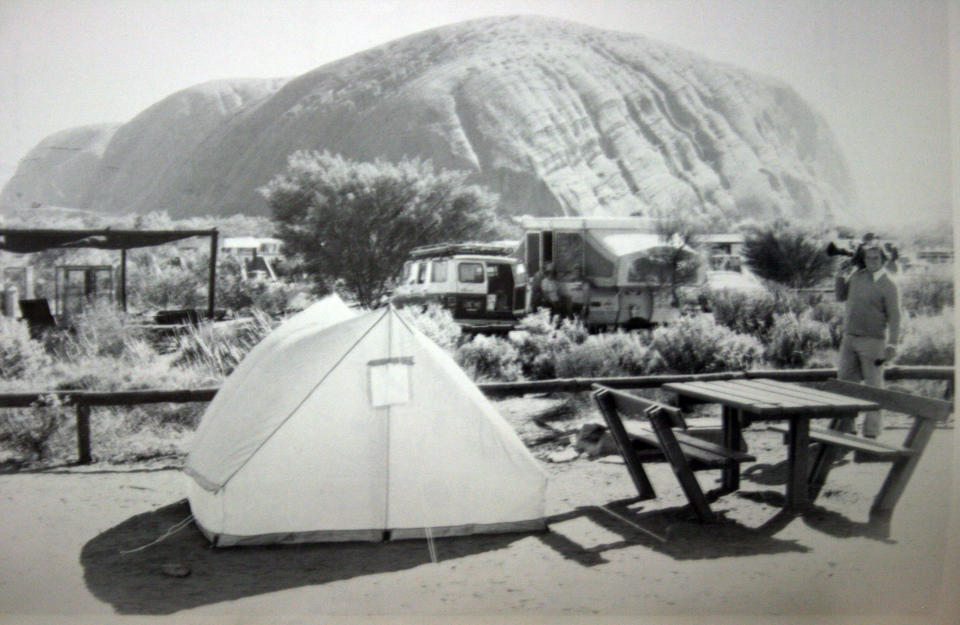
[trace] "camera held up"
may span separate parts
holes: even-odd
[[[866,233],[859,245],[852,242],[839,243],[830,240],[825,251],[828,256],[833,257],[839,256],[844,257],[840,266],[842,270],[852,266],[861,269],[865,268],[864,253],[865,248],[872,247],[880,247],[883,260],[885,266],[899,259],[899,250],[892,242],[886,242],[880,246],[876,236],[872,233]]]

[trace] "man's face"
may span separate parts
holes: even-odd
[[[873,272],[879,271],[882,267],[883,263],[882,255],[880,250],[875,248],[866,249],[864,253],[864,260],[866,268],[870,271]]]

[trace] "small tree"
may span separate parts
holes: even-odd
[[[305,271],[324,286],[339,280],[361,305],[369,306],[388,293],[392,280],[399,272],[411,249],[421,245],[450,241],[482,240],[496,236],[500,231],[500,222],[495,211],[496,197],[479,187],[467,184],[468,172],[436,170],[428,160],[405,159],[396,164],[384,161],[358,162],[333,154],[299,151],[289,158],[287,170],[273,179],[262,191],[271,207],[279,238],[283,240],[286,252],[299,258]]]
[[[659,260],[666,268],[666,279],[673,306],[679,306],[679,298],[677,290],[679,286],[690,282],[695,278],[700,262],[696,254],[692,252],[698,245],[702,229],[699,224],[676,211],[668,212],[664,211],[656,214],[656,232],[668,246],[658,252]]]
[[[745,232],[744,256],[747,263],[754,272],[762,278],[776,282],[792,288],[808,288],[816,285],[832,274],[833,262],[825,252],[825,247],[814,233],[784,221],[778,221],[772,224],[752,227]]]

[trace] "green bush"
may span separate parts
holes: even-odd
[[[905,319],[902,339],[895,362],[902,365],[954,366],[955,355],[953,315],[952,309],[945,309],[942,314],[934,316],[919,316]]]
[[[216,291],[216,305],[232,311],[246,313],[255,309],[274,315],[282,314],[294,308],[297,302],[306,298],[312,289],[311,285],[305,283],[267,280],[243,280],[238,266],[228,269],[224,267],[218,275]]]
[[[779,367],[792,368],[802,368],[816,352],[831,346],[831,339],[830,328],[824,323],[814,320],[807,315],[797,315],[793,313],[786,313],[776,317],[765,352],[766,358],[773,364]]]
[[[581,343],[571,345],[567,350],[556,352],[555,371],[557,377],[607,377],[641,375],[645,373],[650,365],[650,349],[637,334],[618,332],[589,336]]]
[[[770,224],[757,225],[745,228],[745,238],[743,254],[745,261],[756,274],[763,279],[776,282],[792,288],[807,288],[816,286],[831,275],[834,261],[825,253],[821,232],[809,229],[804,225],[781,220]]]
[[[216,377],[221,379],[229,375],[246,354],[272,330],[273,325],[269,316],[259,310],[252,310],[250,318],[236,321],[227,325],[222,324],[204,323],[189,327],[177,340],[177,356],[173,364],[180,367],[190,367],[208,371]]]
[[[938,315],[946,309],[954,306],[954,292],[952,276],[948,273],[926,273],[916,272],[901,275],[898,280],[900,288],[902,307],[906,312],[916,315]]]
[[[15,453],[18,463],[46,460],[51,453],[51,444],[56,434],[69,419],[69,409],[63,407],[56,395],[50,395],[42,398],[29,409],[4,410],[0,418],[0,448]]]
[[[522,371],[519,352],[515,346],[508,340],[496,337],[483,335],[475,335],[471,341],[462,344],[456,351],[455,359],[471,378],[477,381],[515,381],[522,379]]]
[[[111,303],[107,302],[88,307],[82,312],[71,317],[67,331],[60,339],[57,351],[62,355],[71,359],[81,358],[89,356],[101,356],[119,358],[126,352],[128,342],[141,339],[143,334],[132,327],[128,327],[129,316]]]
[[[8,317],[0,317],[0,380],[20,379],[32,376],[48,364],[49,360],[42,343],[31,338],[27,324]]]
[[[143,261],[144,266],[137,271],[131,272],[128,282],[128,297],[133,307],[140,310],[151,311],[173,309],[201,309],[207,305],[207,272],[200,261],[181,264],[165,265],[146,256],[150,262]]]
[[[813,321],[822,323],[827,327],[830,338],[830,347],[834,349],[838,349],[842,340],[843,334],[844,310],[844,304],[839,302],[825,300],[815,305],[807,311],[803,312],[803,316]]]
[[[788,289],[774,288],[769,290],[750,292],[727,290],[714,291],[707,294],[708,305],[718,323],[737,333],[753,336],[764,342],[768,340],[778,315],[801,312],[808,307],[803,299]]]
[[[709,315],[698,315],[681,318],[669,326],[658,328],[653,332],[652,346],[658,353],[666,369],[679,373],[700,373],[748,369],[761,360],[763,352],[762,345],[756,338],[735,333],[728,328],[719,324]]]
[[[517,349],[524,376],[530,379],[550,379],[558,376],[556,368],[558,358],[574,346],[583,343],[590,334],[579,320],[565,320],[552,316],[548,309],[541,309],[524,317],[509,335],[509,340]]]
[[[453,352],[461,340],[462,334],[462,329],[454,320],[452,313],[447,309],[435,303],[431,303],[425,307],[417,306],[412,306],[402,309],[406,315],[419,330],[445,350]]]

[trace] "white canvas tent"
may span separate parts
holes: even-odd
[[[352,540],[377,540],[542,529],[546,476],[513,430],[450,357],[390,307],[330,325],[302,313],[273,332],[244,359],[211,402],[198,430],[184,470],[191,478],[187,495],[197,524],[215,545]]]

